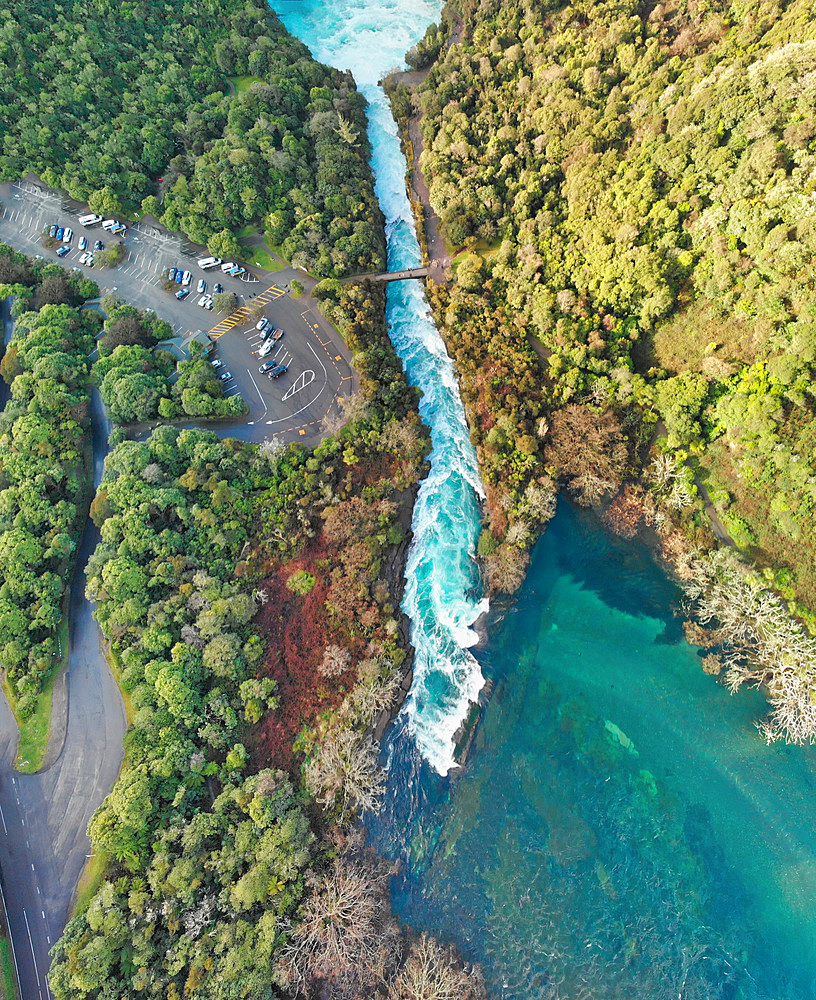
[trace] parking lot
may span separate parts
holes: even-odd
[[[317,310],[315,302],[306,294],[295,300],[288,292],[293,277],[308,283],[303,274],[292,269],[271,273],[253,267],[242,277],[221,274],[220,269],[201,271],[195,261],[208,253],[156,225],[136,222],[123,237],[112,237],[98,225],[84,230],[77,220],[87,209],[60,196],[58,192],[30,181],[0,185],[0,199],[5,207],[0,220],[0,240],[30,255],[38,254],[70,268],[79,260],[78,239],[84,234],[92,247],[98,238],[106,244],[122,239],[127,249],[126,258],[113,269],[81,268],[99,284],[102,295],[111,290],[141,309],[151,309],[172,325],[176,337],[204,330],[216,344],[212,357],[224,362],[218,371],[232,374],[225,384],[226,395],[240,394],[251,408],[247,419],[224,430],[243,439],[260,441],[273,436],[313,443],[322,435],[322,423],[340,396],[350,394],[355,381],[348,351],[336,331]],[[239,308],[229,318],[196,305],[201,297],[195,290],[200,277],[206,281],[210,293],[216,281],[239,298]],[[42,241],[43,229],[54,224],[73,228],[72,250],[60,260]],[[258,315],[267,316],[273,326],[285,330],[285,336],[267,358],[257,358],[261,337],[254,328]],[[191,293],[185,300],[178,301],[173,293],[182,286],[174,283],[170,292],[162,288],[162,271],[169,267],[183,268],[192,272]],[[273,381],[257,370],[269,359],[288,366],[285,374]]]

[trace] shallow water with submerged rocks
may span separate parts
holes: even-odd
[[[491,610],[480,647],[473,626],[485,608],[472,555],[479,526],[479,479],[453,371],[417,283],[390,285],[388,315],[393,338],[411,379],[423,388],[422,415],[433,431],[432,472],[416,504],[404,602],[417,652],[414,690],[383,742],[389,777],[385,808],[367,822],[372,841],[383,854],[402,861],[391,892],[395,910],[406,922],[456,942],[466,959],[482,962],[491,995],[528,1000],[744,1000],[807,1000],[816,994],[816,749],[764,745],[752,722],[765,710],[757,691],[731,696],[700,669],[698,652],[686,643],[674,609],[680,597],[641,545],[610,538],[592,516],[563,503],[535,550],[526,582],[517,598]],[[387,221],[390,267],[399,270],[419,263],[397,131],[377,80],[402,62],[402,55],[440,14],[438,0],[275,0],[273,7],[288,27],[323,61],[353,72],[367,99],[377,190]],[[486,678],[493,688],[464,769],[453,772],[453,736]]]

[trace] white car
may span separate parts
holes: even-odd
[[[70,243],[73,237],[73,229],[67,228],[64,233],[62,242],[66,243]]]
[[[199,279],[197,286],[197,290],[199,294],[204,293],[207,287],[207,282],[203,279]]]
[[[83,252],[78,260],[78,264],[82,265],[86,264],[87,260],[91,255],[87,252]]]
[[[205,297],[204,308],[208,310],[213,310],[213,296],[208,293]]]
[[[202,295],[199,299],[197,304],[203,308],[206,304],[207,297],[206,295]]]
[[[88,242],[86,236],[82,235],[79,240],[78,247],[81,252],[87,249]]]
[[[236,266],[234,262],[229,261],[221,264],[221,272],[226,273]]]
[[[262,317],[256,324],[255,329],[259,331],[264,331],[269,324],[269,320],[265,317]]]
[[[182,280],[181,284],[185,287],[187,287],[190,285],[192,277],[191,272],[185,270],[183,274]]]
[[[224,363],[221,359],[215,359],[211,361],[212,366],[217,369],[218,368],[222,367]]]

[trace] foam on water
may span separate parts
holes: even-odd
[[[411,638],[416,651],[413,687],[403,710],[409,728],[423,756],[443,775],[453,766],[453,736],[484,683],[480,668],[467,648],[477,642],[473,624],[487,610],[474,557],[480,522],[480,502],[483,492],[452,362],[434,323],[420,282],[402,282],[389,285],[387,316],[394,346],[402,359],[410,380],[424,392],[419,411],[432,432],[431,472],[420,488],[413,518],[413,541],[408,554],[403,608],[412,623]],[[406,166],[389,104],[377,81],[392,69],[404,67],[403,54],[422,37],[428,25],[439,18],[442,0],[333,0],[274,0],[271,4],[291,33],[306,43],[317,58],[340,69],[350,69],[369,103],[369,132],[377,195],[386,218],[389,268],[404,269],[422,264],[405,185]]]

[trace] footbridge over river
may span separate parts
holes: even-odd
[[[424,266],[398,271],[362,274],[349,277],[345,281],[360,281],[369,280],[375,282],[390,282],[403,280],[424,278],[432,273],[432,267]]]

